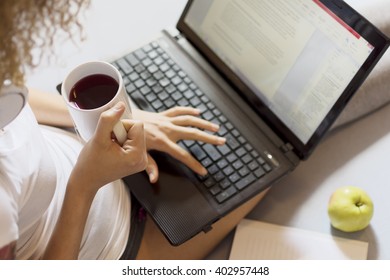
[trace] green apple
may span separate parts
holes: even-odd
[[[374,208],[372,200],[366,192],[360,188],[352,186],[346,186],[338,189],[331,195],[328,205],[328,213],[332,226],[335,228],[345,232],[353,232],[361,230],[367,227],[369,224],[373,215]]]

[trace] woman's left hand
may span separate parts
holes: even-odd
[[[199,141],[216,145],[224,145],[227,139],[205,132],[218,132],[219,126],[198,117],[200,114],[199,110],[191,107],[175,107],[160,113],[155,113],[139,110],[133,110],[133,115],[134,119],[141,120],[144,124],[147,150],[155,150],[167,153],[187,166],[196,173],[203,175],[207,175],[207,170],[186,150],[176,143],[180,140],[192,140]],[[146,170],[152,183],[156,182],[158,178],[158,168],[156,163],[149,154],[148,157],[148,165]]]

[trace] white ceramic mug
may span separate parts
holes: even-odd
[[[100,61],[90,61],[82,64],[73,69],[66,77],[63,81],[61,91],[75,125],[76,130],[84,141],[89,141],[95,132],[101,113],[109,109],[120,101],[124,102],[126,108],[124,113],[120,119],[128,119],[132,117],[130,104],[128,95],[127,95],[121,74],[114,66],[106,62]],[[119,86],[115,96],[107,103],[98,108],[88,109],[82,109],[76,106],[69,98],[72,89],[77,82],[86,77],[95,74],[101,74],[109,76],[115,79]],[[119,143],[123,144],[127,138],[127,133],[120,120],[114,127],[113,131]]]

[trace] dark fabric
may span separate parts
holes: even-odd
[[[123,260],[133,260],[136,258],[141,242],[144,230],[145,229],[146,215],[145,211],[136,199],[131,194],[131,205],[130,230],[128,241],[125,250],[122,255],[120,259]]]

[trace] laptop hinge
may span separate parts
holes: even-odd
[[[169,34],[168,35],[173,38],[177,41],[184,37],[182,33],[180,32],[175,28],[171,28],[167,29],[165,29],[164,28],[163,33]]]
[[[291,162],[296,166],[300,162],[299,158],[294,152],[294,147],[289,143],[284,143],[280,148],[280,149]]]

